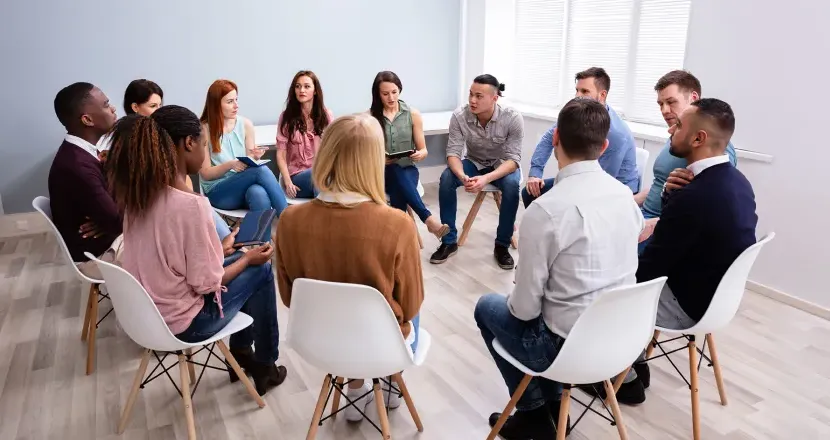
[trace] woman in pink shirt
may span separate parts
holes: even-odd
[[[286,102],[286,108],[279,117],[277,136],[277,163],[286,196],[290,198],[314,198],[318,193],[312,183],[311,172],[314,156],[320,144],[322,132],[333,119],[330,111],[325,107],[322,88],[316,75],[310,71],[300,71],[293,78]]]
[[[179,339],[188,342],[200,342],[221,330],[240,310],[253,318],[255,324],[230,337],[230,350],[241,366],[251,375],[260,394],[284,381],[287,373],[285,366],[276,366],[279,342],[275,286],[270,260],[273,250],[268,244],[243,253],[234,249],[235,231],[220,242],[216,235],[211,206],[205,197],[191,192],[186,184],[188,175],[197,173],[204,161],[207,140],[198,118],[188,109],[178,106],[164,106],[149,117],[136,114],[125,117],[116,123],[108,163],[108,176],[118,208],[124,213],[124,255],[121,265],[140,282],[152,298],[170,330]],[[231,381],[238,379],[232,374]]]

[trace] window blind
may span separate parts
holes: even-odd
[[[653,88],[658,78],[670,70],[682,68],[684,57],[689,14],[690,0],[515,0],[515,28],[513,67],[514,82],[511,86],[510,99],[519,103],[555,109],[574,96],[574,74],[593,66],[602,67],[609,73],[611,80],[608,102],[626,118],[643,122],[660,123],[662,119],[655,103],[656,95]]]

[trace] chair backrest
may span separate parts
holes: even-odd
[[[381,293],[374,288],[364,285],[328,282],[308,279],[296,279],[293,284],[288,327],[288,343],[303,359],[319,369],[337,376],[352,378],[375,378],[388,376],[404,370],[413,364],[411,351],[405,342],[397,321],[388,303]]]
[[[644,187],[644,178],[647,165],[650,154],[646,149],[642,148],[635,148],[636,154],[636,165],[638,173],[639,179],[639,191],[642,191]]]
[[[603,381],[620,373],[633,363],[647,345],[653,335],[659,298],[667,277],[662,277],[643,283],[619,287],[603,293],[588,307],[573,326],[554,362],[543,375],[559,382],[573,384],[585,384]]]
[[[708,333],[726,326],[733,318],[738,310],[745,291],[749,274],[763,246],[775,237],[774,232],[767,235],[741,253],[730,266],[719,283],[710,304],[701,320],[693,327],[694,333]]]
[[[102,261],[87,253],[87,257],[96,262],[99,267],[108,287],[108,292],[119,324],[125,333],[140,346],[158,351],[173,351],[185,348],[186,344],[176,338],[170,331],[152,299],[140,283],[129,273],[121,267]]]
[[[101,284],[105,281],[91,278],[83,274],[78,268],[72,258],[69,250],[61,234],[52,220],[52,213],[49,197],[39,196],[32,201],[32,207],[45,217],[56,238],[59,245],[66,260],[79,278],[87,282],[97,284]]]

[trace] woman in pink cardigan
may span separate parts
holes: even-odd
[[[270,260],[274,249],[267,244],[244,253],[234,250],[235,231],[220,242],[216,235],[211,206],[205,197],[191,192],[187,185],[187,175],[198,173],[206,153],[206,137],[195,114],[181,106],[164,106],[149,116],[131,115],[119,120],[115,128],[108,160],[108,175],[116,202],[124,214],[124,253],[122,264],[146,289],[173,334],[185,342],[199,342],[217,333],[240,311],[252,316],[255,324],[230,337],[230,350],[239,363],[253,378],[257,391],[261,394],[284,381],[287,373],[285,366],[276,366],[279,342],[275,286]]]

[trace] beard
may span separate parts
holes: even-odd
[[[672,156],[680,158],[686,158],[688,154],[689,149],[681,145],[676,144],[677,140],[672,136],[669,140],[670,144],[669,152]]]

